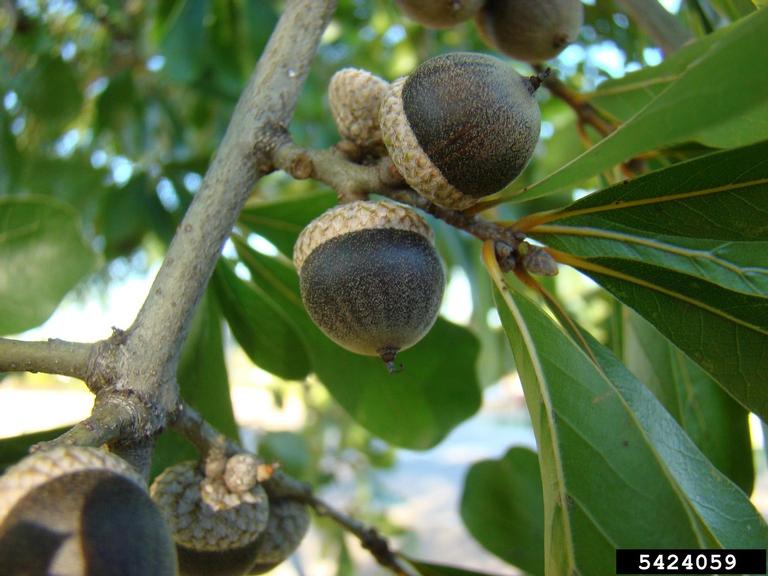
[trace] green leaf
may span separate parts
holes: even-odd
[[[768,391],[763,384],[768,364],[768,172],[768,143],[764,142],[740,149],[717,153],[668,168],[627,183],[594,194],[557,212],[530,216],[521,220],[523,230],[559,252],[558,259],[585,272],[651,323],[714,378],[738,401],[764,418],[768,413]]]
[[[181,352],[177,376],[182,396],[189,404],[201,413],[204,418],[221,432],[232,438],[238,438],[238,430],[231,404],[221,328],[222,319],[216,298],[207,291],[200,303],[193,319],[189,334]]]
[[[277,20],[277,15],[274,8],[268,3],[256,2],[245,2],[242,6],[242,24],[247,41],[251,54],[257,55],[262,53]]]
[[[264,237],[274,244],[283,254],[291,258],[295,242],[304,227],[313,219],[332,207],[337,203],[337,195],[332,192],[322,193],[314,192],[309,195],[256,204],[246,208],[240,213],[239,222],[252,231]]]
[[[733,118],[750,113],[757,107],[765,107],[765,95],[768,91],[768,75],[745,73],[757,62],[768,61],[768,43],[762,41],[768,33],[768,11],[760,10],[734,24],[714,39],[700,58],[694,60],[681,76],[670,84],[650,102],[636,113],[617,130],[558,171],[521,193],[512,187],[502,193],[502,197],[513,197],[519,201],[538,197],[573,185],[646,151],[683,142],[695,138],[702,131],[702,118],[709,125],[722,126]]]
[[[565,208],[546,215],[532,215],[522,220],[521,225],[527,230],[541,223],[557,222],[561,224],[621,231],[631,228],[651,236],[659,235],[731,241],[765,241],[768,237],[768,140],[747,147],[715,153],[675,165],[589,195]]]
[[[2,474],[6,468],[16,463],[28,455],[30,447],[36,443],[53,440],[67,431],[71,428],[70,426],[58,428],[11,437],[0,439],[0,474]]]
[[[213,285],[225,316],[233,334],[242,348],[253,362],[264,369],[285,379],[292,380],[304,379],[310,371],[310,364],[304,345],[297,331],[283,311],[278,308],[257,284],[246,282],[237,277],[228,263],[221,261],[217,266],[213,279]]]
[[[552,226],[542,227],[531,235],[560,250],[596,261],[609,259],[650,265],[689,276],[692,286],[697,280],[714,283],[728,290],[762,299],[768,294],[768,242],[729,242],[671,236],[658,236],[649,237],[642,231],[627,229],[622,231],[580,226]]]
[[[676,81],[710,49],[725,36],[731,33],[731,28],[723,28],[696,41],[687,45],[656,67],[647,67],[618,79],[606,81],[593,93],[584,96],[590,103],[609,116],[621,122],[626,122]],[[711,147],[728,148],[751,144],[764,138],[768,127],[768,103],[763,102],[721,122],[714,118],[700,126],[688,139]]]
[[[408,562],[416,568],[421,576],[495,576],[490,573],[464,569],[453,566],[449,566],[416,560],[407,556],[403,556]]]
[[[84,224],[93,218],[105,189],[104,181],[106,176],[106,171],[93,168],[88,157],[81,154],[75,154],[65,158],[41,156],[28,156],[22,179],[22,189],[30,194],[50,196],[66,203],[81,212],[82,220]]]
[[[16,140],[10,128],[11,123],[11,119],[4,109],[0,108],[0,194],[5,195],[15,192],[23,164],[22,156],[20,153],[16,144]]]
[[[206,50],[204,18],[208,12],[209,6],[208,0],[185,0],[174,6],[174,12],[169,20],[167,32],[161,43],[161,50],[166,59],[163,71],[174,81],[186,84],[191,84],[199,78],[203,70],[206,59]]]
[[[78,216],[69,206],[48,197],[0,197],[0,268],[3,272],[0,276],[0,334],[18,333],[41,324],[51,315],[65,295],[95,268],[96,260],[95,255],[81,235]]]
[[[42,55],[36,62],[33,67],[20,74],[17,78],[15,84],[21,102],[43,123],[55,129],[69,121],[80,112],[83,100],[75,70],[70,64],[58,58]]]
[[[168,216],[154,192],[150,178],[143,172],[131,179],[123,188],[110,188],[100,199],[97,216],[95,222],[98,233],[104,236],[105,243],[104,252],[109,259],[131,253],[141,244],[147,234],[153,227],[157,228],[162,238],[165,227],[161,225],[167,222]]]
[[[258,455],[266,462],[278,462],[282,470],[293,477],[302,480],[308,480],[312,472],[311,467],[313,460],[311,449],[309,443],[305,437],[295,432],[282,431],[278,432],[268,432],[259,438],[258,445]]]
[[[177,375],[181,396],[188,404],[194,408],[211,424],[221,432],[233,439],[238,439],[239,433],[232,408],[221,329],[221,317],[216,300],[208,290],[203,297],[193,318],[188,337],[182,348]],[[170,430],[163,433],[159,438],[153,455],[152,472],[153,477],[168,467],[182,461],[197,458],[197,453],[185,438]]]
[[[259,254],[240,242],[237,247],[243,261],[252,273],[253,279],[293,321],[305,342],[314,371],[338,403],[365,428],[392,444],[411,449],[427,449],[439,443],[453,428],[476,412],[480,405],[481,397],[474,366],[479,352],[476,338],[468,330],[439,319],[426,337],[412,348],[397,355],[406,369],[394,375],[389,374],[379,359],[350,353],[333,343],[312,323],[301,303],[298,279],[294,270],[281,260]]]
[[[576,266],[645,318],[708,373],[739,402],[762,418],[768,417],[768,392],[764,385],[768,361],[768,299],[751,297],[726,290],[715,284],[701,281],[692,281],[690,277],[659,267],[613,259],[598,259],[594,262],[573,262]]]
[[[496,270],[499,311],[516,360],[538,444],[544,496],[545,563],[548,576],[613,573],[616,548],[727,548],[731,547],[762,548],[768,540],[768,526],[743,492],[719,472],[704,456],[648,389],[638,382],[608,350],[586,335],[597,364],[538,307],[522,296],[510,292]]]
[[[748,15],[757,9],[751,0],[710,0],[710,4],[720,13],[733,21]]]
[[[487,460],[476,463],[471,467],[465,480],[461,506],[461,515],[465,525],[474,538],[488,550],[511,564],[518,566],[529,574],[544,575],[544,509],[539,462],[536,453],[526,448],[516,447],[510,449],[503,458],[496,460]]]
[[[98,98],[96,105],[96,116],[94,124],[96,135],[100,135],[110,130],[126,155],[137,156],[141,154],[146,143],[145,116],[146,112],[143,97],[137,89],[132,73],[128,71],[122,71],[110,79],[107,88]]]
[[[719,470],[733,481],[747,494],[751,493],[754,481],[754,471],[748,419],[748,412],[723,391],[711,377],[676,348],[651,325],[636,314],[626,311],[624,322],[624,357],[626,366],[649,388],[703,453]]]

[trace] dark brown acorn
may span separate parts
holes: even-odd
[[[448,28],[456,25],[473,17],[483,4],[483,0],[396,0],[396,4],[405,15],[422,25],[429,28]]]
[[[443,269],[433,245],[431,230],[423,218],[407,207],[390,202],[355,201],[332,208],[309,224],[301,234],[294,248],[294,263],[299,273],[302,299],[311,319],[332,341],[357,354],[380,356],[392,370],[396,353],[413,345],[425,335],[437,317],[444,287]]]
[[[583,7],[580,0],[488,0],[476,16],[476,22],[481,36],[488,45],[513,58],[533,63],[541,62],[555,57],[567,46],[577,39],[583,20]]]
[[[431,201],[446,207],[461,210],[469,207],[483,197],[501,190],[519,175],[532,157],[540,133],[540,111],[533,94],[541,82],[538,78],[524,78],[499,59],[477,53],[450,53],[426,60],[409,76],[393,83],[382,104],[380,119],[383,139],[394,164],[411,187]]]
[[[175,576],[177,567],[176,555],[168,525],[150,498],[143,479],[123,460],[106,452],[92,448],[69,446],[33,454],[7,470],[0,480],[0,574],[32,576],[113,576],[117,574],[128,576]]]

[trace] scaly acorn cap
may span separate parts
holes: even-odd
[[[125,461],[100,449],[74,446],[66,446],[34,453],[8,469],[0,479],[0,574],[54,574],[61,576],[108,576],[115,574],[142,576],[146,575],[171,576],[176,574],[176,556],[168,525],[150,498],[143,478]]]
[[[310,222],[301,233],[294,247],[293,262],[299,272],[307,256],[324,243],[341,235],[362,230],[388,228],[414,232],[423,236],[432,244],[434,240],[434,234],[428,223],[417,213],[408,207],[391,202],[378,202],[361,200],[338,205],[328,210]]]
[[[409,76],[393,83],[382,104],[380,119],[383,139],[394,164],[411,187],[433,202],[448,208],[463,210],[475,204],[479,199],[502,189],[520,174],[532,156],[540,131],[540,110],[533,95],[540,82],[520,76],[508,65],[496,58],[476,53],[451,53],[426,60]]]
[[[210,574],[215,576],[244,574],[255,560],[254,543],[268,524],[269,506],[266,494],[259,483],[244,492],[233,492],[228,489],[222,478],[211,480],[206,478],[199,463],[188,460],[167,469],[155,479],[150,490],[152,496],[170,523],[179,556],[180,574],[185,575]]]
[[[396,4],[405,15],[422,25],[431,28],[448,28],[456,25],[473,17],[483,4],[484,0],[396,0]]]
[[[307,533],[310,522],[310,517],[306,504],[285,498],[270,498],[270,508],[268,525],[257,541],[256,563],[250,569],[250,574],[261,574],[269,571],[287,559],[298,547]]]
[[[294,248],[294,263],[299,273],[302,300],[312,320],[330,339],[346,349],[359,354],[380,356],[391,372],[395,370],[394,359],[397,352],[413,345],[424,336],[436,319],[444,285],[444,273],[433,244],[432,232],[425,220],[409,208],[390,202],[357,201],[338,206],[326,212],[308,225],[299,237]]]
[[[583,21],[583,7],[580,0],[488,0],[476,16],[476,23],[479,34],[487,45],[513,58],[532,63],[538,63],[553,58],[577,38]]]
[[[378,118],[381,101],[389,86],[389,83],[365,70],[350,68],[346,68],[336,72],[331,78],[328,89],[329,103],[334,120],[341,136],[363,148],[372,149],[383,148]]]

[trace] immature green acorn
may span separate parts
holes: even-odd
[[[583,7],[580,0],[488,0],[476,16],[476,22],[481,36],[487,44],[513,58],[529,62],[536,63],[553,58],[577,38],[583,21]]]
[[[329,84],[329,103],[334,120],[341,136],[363,148],[372,150],[383,149],[378,117],[382,99],[389,86],[386,81],[364,70],[352,68],[346,68],[336,72],[332,77]]]
[[[499,59],[477,53],[450,53],[426,60],[409,76],[393,83],[382,104],[380,115],[382,135],[392,161],[411,187],[433,202],[446,207],[461,210],[469,207],[483,197],[501,190],[519,175],[532,157],[540,133],[540,111],[533,94],[540,84],[539,78],[524,78]]]
[[[241,576],[248,573],[250,569],[258,560],[257,540],[268,525],[269,503],[266,494],[259,483],[250,484],[241,490],[228,485],[223,478],[207,478],[200,463],[189,461],[170,467],[155,479],[151,487],[151,495],[170,523],[179,559],[180,576]]]
[[[448,28],[456,25],[473,17],[483,4],[484,0],[395,0],[396,4],[405,15],[422,25],[431,28]]]
[[[425,335],[437,317],[444,287],[444,275],[441,263],[434,248],[432,231],[424,219],[407,207],[390,202],[355,201],[330,209],[308,225],[298,239],[294,248],[294,263],[299,273],[302,299],[311,319],[334,342],[355,353],[381,357],[392,371],[396,353],[413,345]]]
[[[176,556],[169,528],[161,514],[150,498],[143,479],[122,459],[98,449],[70,446],[35,453],[8,469],[0,479],[0,574],[11,576],[115,576],[175,576],[177,567]]]

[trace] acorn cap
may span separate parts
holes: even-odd
[[[177,545],[196,551],[221,551],[241,548],[253,542],[266,527],[269,511],[267,495],[258,483],[248,491],[240,493],[229,492],[222,481],[207,481],[197,462],[187,461],[170,467],[155,479],[150,490],[152,497],[168,519]]]
[[[103,450],[89,447],[64,446],[34,453],[7,469],[0,479],[0,523],[21,498],[52,479],[71,473],[90,470],[108,470],[125,478],[145,490],[146,486],[144,479],[135,469],[122,459]]]
[[[449,28],[473,17],[483,4],[483,0],[396,0],[396,4],[403,13],[413,20],[427,27],[434,28]]]
[[[48,574],[102,576],[117,574],[128,576],[173,576],[177,571],[176,553],[167,523],[148,495],[143,478],[121,459],[97,449],[67,446],[33,454],[9,469],[0,479],[0,570],[4,574]]]
[[[328,89],[329,97],[329,103],[334,120],[342,137],[364,148],[373,148],[383,146],[378,118],[381,101],[389,86],[388,82],[364,70],[352,68],[346,68],[336,72],[331,78]]]
[[[476,16],[476,23],[480,37],[490,46],[513,58],[533,63],[541,62],[555,57],[567,46],[577,39],[583,20],[583,7],[580,0],[488,0]]]
[[[310,522],[310,517],[307,506],[300,502],[285,498],[270,498],[269,520],[266,528],[257,541],[256,563],[250,568],[250,574],[260,574],[268,571],[287,559],[298,547],[307,533]]]
[[[530,160],[539,137],[540,125],[540,111],[533,95],[537,85],[516,73],[512,68],[497,58],[475,53],[451,53],[426,60],[409,77],[394,82],[382,104],[380,119],[383,139],[392,160],[410,186],[436,204],[459,210],[468,208],[482,197],[499,191],[518,176]]]
[[[391,202],[378,202],[361,200],[339,205],[328,210],[308,224],[301,233],[294,247],[293,260],[296,270],[300,271],[305,260],[317,247],[336,237],[356,231],[371,229],[396,229],[418,233],[423,236],[432,244],[433,240],[433,232],[427,222],[413,210],[402,205]]]

